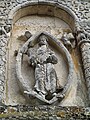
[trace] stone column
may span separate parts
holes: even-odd
[[[88,93],[89,101],[90,99],[90,42],[89,37],[85,34],[86,33],[82,31],[78,31],[77,34],[76,39],[77,37],[78,46],[79,46],[82,58],[83,67],[84,75],[86,82]]]
[[[1,21],[5,21],[4,22],[3,24],[0,24],[0,105],[2,105],[3,101],[4,92],[5,88],[6,72],[6,64],[7,60],[6,56],[7,52],[7,44],[9,39],[9,35],[8,35],[10,32],[11,28],[11,24],[10,23],[12,22],[9,23],[8,21],[12,21],[10,20],[6,21],[5,19]]]
[[[5,63],[6,65],[6,39],[7,39],[5,35],[0,35],[0,105],[1,105],[4,91],[5,75],[5,72],[6,68]]]

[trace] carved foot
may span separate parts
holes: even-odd
[[[25,93],[29,98],[33,97],[38,99],[39,100],[43,101],[45,103],[49,104],[48,100],[45,99],[45,95],[44,95],[41,93],[38,94],[36,91],[30,90],[32,91],[24,91],[24,95]]]
[[[65,94],[58,93],[56,96],[60,102],[65,96]]]
[[[34,94],[36,93],[33,94],[32,89],[31,91],[27,92],[29,91],[24,91],[24,93],[27,97],[31,99],[35,99],[35,98]],[[32,94],[30,94],[31,92]]]
[[[39,90],[36,85],[35,87],[34,85],[33,91],[34,91],[41,95],[42,97],[42,95],[46,95],[46,92],[44,91]]]

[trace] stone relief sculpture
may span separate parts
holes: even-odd
[[[68,50],[71,51],[72,51],[72,48],[73,50],[76,46],[76,44],[74,36],[73,37],[72,33],[66,34],[68,33],[64,33],[64,34],[61,39],[62,39],[63,43]]]
[[[61,86],[60,83],[57,73],[54,67],[55,64],[58,64],[58,59],[54,51],[52,50],[51,49],[48,43],[48,42],[50,38],[51,37],[51,39],[55,39],[53,38],[46,33],[43,33],[43,32],[36,35],[35,35],[28,39],[28,40],[19,51],[17,57],[16,69],[18,80],[19,78],[19,84],[24,94],[29,97],[29,99],[35,98],[47,104],[53,104],[55,102],[60,101],[64,98],[67,91],[71,83],[72,78],[73,74],[73,66],[72,61],[69,55],[68,54],[66,48],[65,50],[59,41],[59,43],[55,41],[59,47],[62,46],[61,48],[63,52],[65,52],[66,55],[69,62],[69,68],[70,66],[69,73],[67,80],[67,84],[66,82],[65,86]],[[23,55],[26,54],[28,56],[29,64],[34,70],[34,78],[35,83],[33,87],[31,88],[25,81],[22,76],[21,69],[22,62],[23,60]],[[37,47],[34,46],[36,45]]]
[[[58,60],[55,54],[52,50],[49,49],[47,41],[48,41],[48,39],[45,35],[41,35],[39,38],[39,44],[38,42],[39,47],[36,51],[36,54],[33,54],[29,49],[28,47],[28,52],[27,52],[29,59],[30,65],[35,68],[35,82],[36,82],[34,87],[34,91],[35,91],[45,98],[46,96],[46,99],[50,99],[54,97],[57,92],[58,88],[59,89],[57,84],[57,80],[58,80],[57,74],[54,68],[54,64],[57,64]],[[59,88],[62,89],[62,88],[63,87]]]

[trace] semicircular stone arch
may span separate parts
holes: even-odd
[[[62,4],[61,5],[58,1],[57,3],[53,1],[47,1],[39,2],[35,1],[37,2],[29,2],[23,3],[19,5],[18,5],[10,11],[8,16],[10,20],[11,18],[12,20],[12,24],[13,24],[19,19],[26,16],[33,15],[44,15],[56,17],[63,20],[64,21],[71,27],[72,31],[74,30],[75,24],[76,23],[78,19],[74,12],[69,8],[66,6]]]

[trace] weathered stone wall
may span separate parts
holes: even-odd
[[[64,107],[48,106],[37,106],[39,107],[32,106],[26,105],[28,106],[22,105],[24,106],[17,105],[19,106],[10,106],[0,107],[1,114],[0,115],[0,119],[3,120],[27,120],[25,119],[30,120],[89,120],[90,116],[90,110],[89,108],[75,107]]]
[[[32,3],[32,5],[36,3],[39,4],[53,4],[54,2],[55,8],[59,5],[63,6],[67,9],[68,8],[72,11],[77,18],[75,22],[76,26],[75,25],[76,29],[72,31],[75,32],[76,36],[78,36],[77,32],[75,31],[79,31],[83,29],[85,37],[85,39],[88,39],[86,45],[90,46],[90,24],[90,1],[88,0],[83,1],[81,0],[41,0],[0,0],[0,101],[1,105],[2,105],[3,99],[4,90],[5,84],[6,79],[7,81],[6,72],[6,62],[7,64],[6,55],[7,45],[9,40],[11,27],[13,26],[13,20],[9,15],[13,13],[14,13],[14,9],[17,5],[18,7],[16,8],[21,8],[24,6],[21,4],[28,4]],[[0,113],[0,118],[7,119],[23,119],[44,119],[43,115],[44,117],[45,115],[45,119],[66,119],[64,118],[71,119],[89,119],[90,117],[90,112],[89,108],[70,108],[52,107],[50,108],[46,106],[44,110],[41,109],[43,108],[33,107],[34,108],[27,106],[22,106],[14,107],[14,109],[13,109],[9,107],[5,106],[1,106],[0,108],[1,114]],[[90,58],[89,60],[90,55],[88,55],[90,51],[88,48],[85,48],[84,51],[88,51],[86,52],[84,57],[83,46],[82,48],[81,46],[82,58],[79,58],[83,60],[84,75],[87,82],[86,82],[88,86],[88,93],[90,97],[90,71],[89,69],[90,67],[88,63],[90,63]],[[54,11],[50,13],[54,15]],[[81,40],[81,37],[78,39]],[[22,110],[25,109],[26,107],[26,110]],[[87,65],[87,69],[86,67]],[[88,73],[88,77],[87,75]],[[8,111],[7,109],[8,107]],[[39,115],[41,116],[38,116]]]

